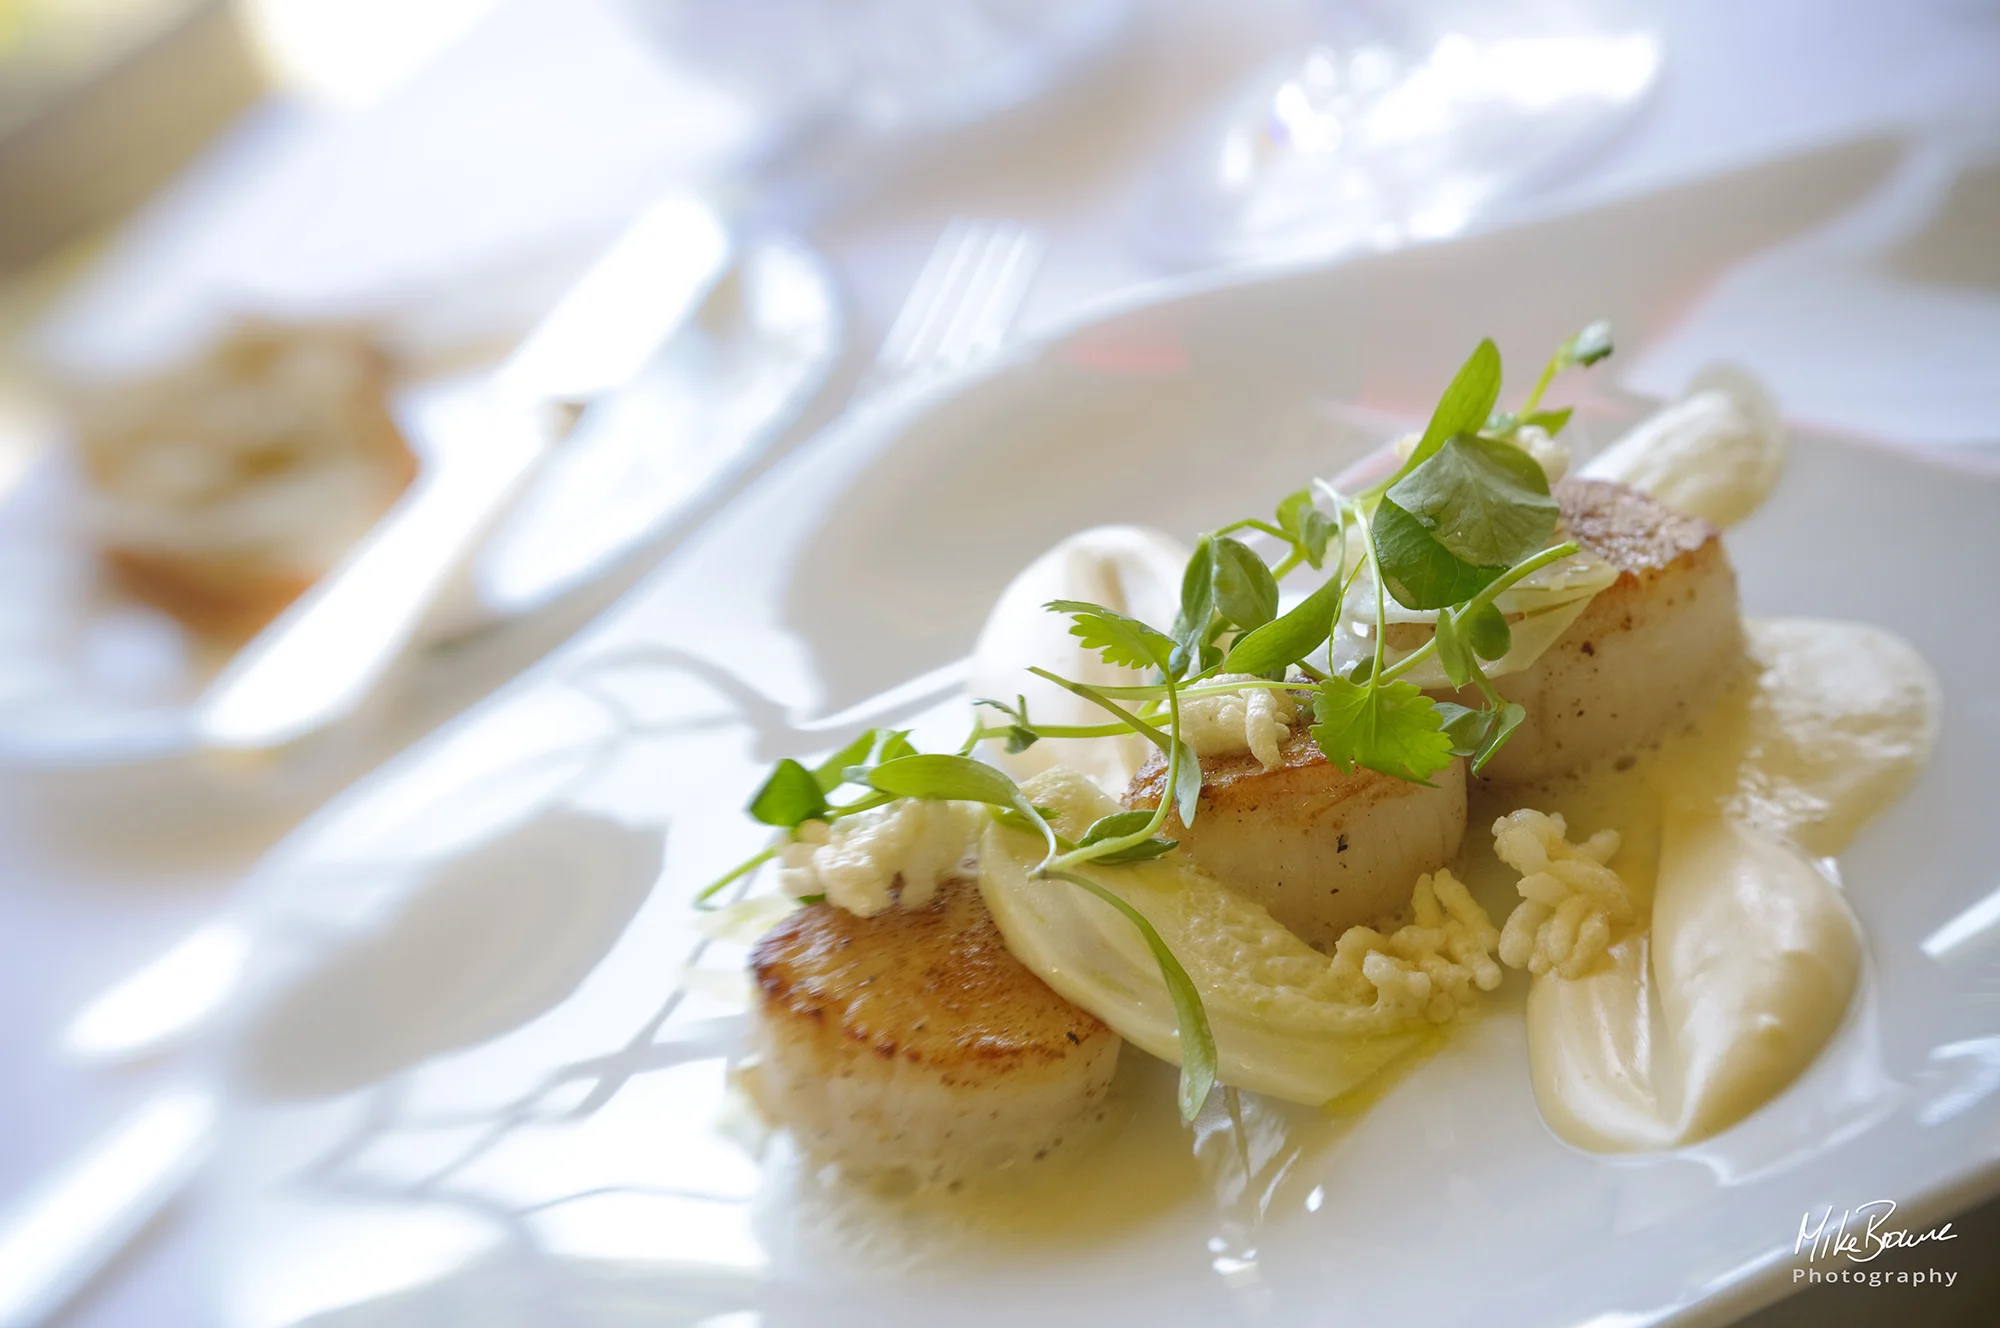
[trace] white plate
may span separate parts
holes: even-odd
[[[417,690],[435,693],[494,673],[424,650],[483,629],[507,629],[482,655],[506,655],[518,670],[620,592],[767,450],[823,383],[841,345],[841,320],[831,274],[814,252],[781,236],[752,243],[700,309],[631,383],[591,407],[534,472],[461,568],[455,590],[436,604],[416,644]],[[10,590],[0,611],[0,768],[58,773],[157,764],[179,772],[197,751],[192,709],[226,658],[170,618],[102,584],[94,552],[74,521],[80,479],[60,448],[47,455],[0,504],[0,570]],[[507,438],[532,439],[537,423],[489,403],[482,374],[405,389],[395,406],[423,470],[478,483],[479,454]],[[323,741],[287,771],[260,765],[250,780],[214,761],[195,766],[241,793],[307,785],[356,772],[366,744]]]
[[[1182,1178],[1140,1216],[1059,1240],[955,1238],[943,1219],[860,1221],[777,1150],[761,1168],[731,1132],[723,1069],[737,1029],[726,987],[741,950],[714,945],[683,982],[700,944],[687,896],[761,839],[738,809],[772,757],[823,749],[868,720],[922,714],[955,725],[954,666],[1005,578],[1056,537],[1097,520],[1144,520],[1184,534],[1254,510],[1380,439],[1385,419],[1423,408],[1478,335],[1496,336],[1519,384],[1561,334],[1602,313],[1642,344],[1804,178],[1777,170],[1450,245],[1160,297],[1087,320],[976,378],[889,404],[825,436],[702,531],[612,621],[322,814],[270,859],[245,894],[244,914],[264,938],[231,1043],[234,1096],[214,1207],[227,1324],[973,1324],[1356,1323],[1632,1326],[1721,1322],[1786,1292],[1802,1214],[1893,1197],[1911,1227],[2000,1188],[2000,1047],[1992,1017],[2000,928],[1988,842],[2000,710],[1988,703],[2000,477],[1824,433],[1802,431],[1775,499],[1728,539],[1751,613],[1863,615],[1913,639],[1942,676],[1948,727],[1919,788],[1863,834],[1841,865],[1871,948],[1870,982],[1833,1051],[1764,1111],[1702,1146],[1649,1157],[1588,1156],[1556,1141],[1535,1114],[1518,1009],[1507,1001],[1401,1080],[1349,1129],[1300,1151],[1266,1128],[1279,1109],[1247,1098],[1241,1125],[1211,1118],[1199,1142],[1170,1132],[1156,1169]],[[1602,438],[1640,407],[1601,390],[1579,412],[1584,433]]]

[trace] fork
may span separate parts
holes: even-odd
[[[946,225],[890,329],[862,386],[868,396],[894,382],[920,381],[956,370],[998,349],[1013,324],[1046,251],[1046,238],[1039,229],[1015,222],[955,217]]]

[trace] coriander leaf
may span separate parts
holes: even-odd
[[[870,727],[815,767],[812,773],[821,793],[831,793],[845,781],[844,773],[849,767],[863,764],[874,750],[880,731]]]
[[[1450,610],[1439,611],[1435,629],[1435,648],[1438,661],[1448,679],[1454,687],[1465,687],[1471,678],[1471,666],[1465,642],[1461,638]]]
[[[1501,387],[1501,359],[1491,339],[1482,339],[1441,397],[1417,446],[1388,483],[1393,485],[1428,460],[1448,438],[1459,434],[1477,432],[1493,412]]]
[[[1525,426],[1533,426],[1541,428],[1552,438],[1558,435],[1565,428],[1573,413],[1573,407],[1563,407],[1558,409],[1533,411],[1522,417],[1519,423]]]
[[[1217,606],[1229,621],[1246,630],[1252,630],[1269,622],[1276,616],[1279,592],[1269,567],[1247,546],[1229,537],[1215,539],[1215,594]]]
[[[1460,625],[1466,642],[1478,658],[1491,661],[1500,659],[1507,654],[1511,646],[1511,629],[1505,616],[1491,601],[1466,611]]]
[[[1266,676],[1276,674],[1306,657],[1325,642],[1340,611],[1344,587],[1340,577],[1334,575],[1299,604],[1280,617],[1236,639],[1222,665],[1224,672]]]
[[[1374,666],[1374,658],[1372,654],[1365,654],[1352,665],[1345,676],[1348,681],[1358,684],[1366,683],[1372,675]]]
[[[828,808],[824,793],[814,774],[796,760],[788,758],[779,761],[764,784],[753,797],[748,809],[751,816],[765,824],[790,829],[824,812]]]
[[[1590,324],[1574,335],[1563,345],[1562,356],[1566,363],[1589,367],[1613,353],[1612,331],[1608,321],[1600,320]]]
[[[1005,750],[1011,754],[1018,754],[1027,750],[1039,740],[1039,735],[1033,730],[1020,725],[1012,725],[1007,728]]]
[[[1121,913],[1138,929],[1154,957],[1175,1010],[1181,1066],[1178,1100],[1183,1119],[1190,1122],[1197,1116],[1216,1080],[1217,1058],[1213,1034],[1197,989],[1185,970],[1145,915],[1117,894],[1087,877],[1067,872],[1049,872],[1050,876],[1081,887]]]
[[[1386,498],[1411,515],[1450,553],[1473,567],[1505,567],[1541,547],[1554,530],[1559,512],[1542,468],[1518,446],[1467,434],[1448,439],[1432,457],[1389,489]]]
[[[1465,602],[1498,577],[1505,568],[1472,566],[1440,544],[1423,524],[1386,496],[1378,505],[1369,528],[1386,590],[1408,609],[1441,609]]]
[[[1413,685],[1402,681],[1357,685],[1335,677],[1320,685],[1314,703],[1316,723],[1310,732],[1324,755],[1344,772],[1351,773],[1355,764],[1413,782],[1427,783],[1430,775],[1448,765],[1452,758],[1452,739],[1442,731],[1443,718],[1437,706]]]
[[[1518,703],[1508,702],[1499,711],[1493,728],[1485,739],[1476,755],[1472,765],[1473,773],[1479,773],[1525,719],[1525,708]]]
[[[1069,615],[1075,620],[1070,630],[1087,648],[1099,650],[1105,662],[1137,669],[1152,667],[1171,672],[1170,659],[1174,649],[1173,640],[1149,625],[1102,606],[1082,601],[1054,600],[1044,605],[1048,610]]]

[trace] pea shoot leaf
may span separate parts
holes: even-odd
[[[1533,426],[1541,428],[1552,438],[1560,434],[1569,421],[1574,410],[1569,406],[1551,410],[1539,410],[1528,413],[1519,420],[1519,424],[1525,426]]]
[[[1435,454],[1390,488],[1385,498],[1417,520],[1445,550],[1472,567],[1505,567],[1540,548],[1554,531],[1559,511],[1540,465],[1515,445],[1463,433],[1446,440]]]
[[[870,786],[892,796],[934,800],[972,801],[1011,810],[1033,825],[1047,841],[1052,856],[1062,850],[1054,829],[1005,773],[971,757],[952,754],[909,754],[883,763],[868,772]]]
[[[845,771],[851,766],[863,765],[874,750],[880,731],[870,727],[815,767],[812,774],[821,793],[831,793],[845,781]]]
[[[1152,819],[1151,809],[1135,808],[1109,814],[1092,823],[1078,843],[1079,848],[1105,840],[1119,838],[1135,833],[1146,826]]]
[[[1026,750],[1040,740],[1040,736],[1034,729],[1027,716],[1027,705],[1024,696],[1017,696],[1017,705],[1011,705],[988,698],[975,698],[973,704],[975,708],[984,707],[993,709],[1007,716],[1012,721],[1006,729],[1005,749],[1011,754],[1017,754]]]
[[[1437,702],[1436,707],[1443,721],[1443,730],[1450,737],[1453,755],[1473,757],[1472,770],[1478,773],[1525,719],[1525,709],[1516,702],[1505,702],[1496,709],[1473,709],[1447,702]]]
[[[1145,623],[1097,604],[1071,600],[1053,600],[1044,605],[1048,610],[1069,615],[1074,619],[1070,632],[1080,640],[1086,648],[1098,650],[1105,662],[1137,669],[1157,668],[1170,672],[1175,643],[1170,637]]]
[[[888,760],[914,753],[916,749],[909,739],[907,730],[871,728],[819,764],[812,773],[822,792],[830,793],[844,783],[866,784],[866,769]]]
[[[1440,665],[1452,686],[1462,688],[1471,680],[1471,663],[1467,654],[1467,646],[1461,638],[1453,615],[1448,609],[1439,613],[1435,629],[1435,650]],[[1450,720],[1445,724],[1449,728]]]
[[[1526,718],[1525,708],[1518,703],[1508,702],[1499,710],[1495,723],[1474,757],[1472,768],[1475,774],[1480,772]]]
[[[1454,756],[1473,756],[1480,748],[1492,729],[1492,712],[1467,707],[1449,702],[1437,702],[1436,707],[1442,722],[1442,729],[1451,740]]]
[[[1420,521],[1386,496],[1378,505],[1369,526],[1385,588],[1400,603],[1411,609],[1442,609],[1465,602],[1499,576],[1505,568],[1472,566],[1443,546]]]
[[[1304,659],[1327,640],[1341,608],[1344,587],[1339,576],[1333,576],[1289,612],[1235,640],[1222,666],[1224,672],[1271,676]]]
[[[1164,855],[1179,845],[1177,840],[1155,837],[1092,860],[1096,865],[1115,865],[1150,860]]]
[[[1082,875],[1066,872],[1049,872],[1051,876],[1081,887],[1115,909],[1136,927],[1156,960],[1175,1011],[1181,1067],[1178,1097],[1182,1120],[1193,1121],[1216,1082],[1217,1056],[1212,1030],[1199,994],[1189,975],[1146,916],[1110,889]]]
[[[1453,741],[1442,729],[1443,718],[1437,705],[1413,685],[1402,681],[1358,685],[1335,677],[1322,684],[1315,698],[1315,725],[1310,732],[1324,755],[1347,774],[1357,765],[1397,778],[1428,784],[1429,776],[1449,764],[1453,756]]]
[[[1491,339],[1482,339],[1441,397],[1415,449],[1389,481],[1392,486],[1427,461],[1447,439],[1457,435],[1477,432],[1491,416],[1500,392],[1502,373],[1500,355]]]
[[[1292,493],[1280,502],[1277,509],[1277,524],[1296,544],[1309,566],[1316,570],[1321,568],[1328,544],[1338,529],[1337,519],[1316,507],[1312,489],[1306,488]]]
[[[973,801],[1006,808],[1017,808],[1023,799],[1013,780],[994,767],[970,757],[947,754],[913,754],[888,761],[869,770],[869,782],[875,789],[897,796],[933,800]]]
[[[1612,331],[1608,321],[1600,320],[1588,325],[1566,341],[1558,354],[1563,365],[1591,366],[1613,353]]]
[[[1228,620],[1244,630],[1252,630],[1269,622],[1276,616],[1279,597],[1278,588],[1269,568],[1257,554],[1237,540],[1222,536],[1214,541],[1215,559],[1214,585],[1216,605]]]
[[[1506,655],[1511,647],[1511,629],[1504,614],[1490,601],[1464,612],[1459,625],[1466,643],[1477,657],[1484,660],[1497,660]]]
[[[814,774],[793,758],[785,758],[778,762],[770,775],[749,804],[749,814],[758,821],[781,828],[792,829],[826,811],[828,805],[822,788]]]
[[[994,807],[991,812],[993,819],[1005,827],[1033,834],[1041,834],[1041,828],[1029,817],[1013,807]],[[1046,824],[1052,814],[1052,809],[1037,805],[1032,809]],[[1077,846],[1058,834],[1055,839],[1061,850],[1066,852]]]
[[[1199,669],[1203,646],[1215,609],[1214,579],[1215,559],[1212,536],[1203,533],[1199,538],[1183,573],[1179,608],[1170,632],[1175,644],[1172,673],[1177,676]]]
[[[1106,840],[1126,837],[1144,829],[1153,817],[1149,809],[1132,809],[1107,815],[1091,825],[1076,847],[1085,847]],[[1091,860],[1097,864],[1113,864],[1146,860],[1160,856],[1177,846],[1177,840],[1152,838],[1122,850]]]
[[[1197,814],[1202,786],[1202,774],[1198,756],[1188,743],[1183,740],[1178,742],[1179,756],[1173,793],[1177,811],[1184,826],[1191,826]]]

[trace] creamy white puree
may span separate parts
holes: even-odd
[[[1574,1144],[1597,1150],[1661,1149],[1690,1143],[1725,1129],[1779,1093],[1812,1061],[1840,1024],[1852,997],[1860,962],[1860,934],[1840,892],[1806,853],[1832,851],[1904,790],[1928,755],[1937,727],[1937,686],[1917,653],[1893,634],[1866,625],[1785,619],[1750,625],[1757,673],[1698,726],[1629,772],[1596,774],[1591,823],[1658,826],[1656,855],[1642,852],[1614,864],[1651,897],[1650,925],[1616,937],[1599,966],[1580,978],[1536,977],[1526,1010],[1537,1103],[1551,1128]]]

